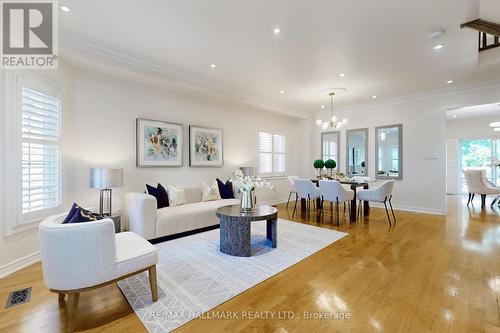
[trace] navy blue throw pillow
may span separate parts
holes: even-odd
[[[76,212],[68,223],[78,223],[94,221],[99,220],[98,215],[92,213],[84,209],[80,208],[78,208]]]
[[[221,180],[217,178],[217,181],[220,195],[222,199],[233,199],[235,198],[233,190],[233,185],[231,181],[229,180],[224,184]]]
[[[157,202],[157,207],[158,209],[162,208],[167,207],[169,206],[169,202],[167,190],[166,190],[159,182],[157,187],[156,187],[146,184],[148,194],[153,196],[156,198]]]
[[[64,224],[69,222],[76,213],[78,209],[79,208],[80,208],[78,204],[74,203],[73,204],[68,214],[62,223]]]

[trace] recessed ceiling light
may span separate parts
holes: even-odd
[[[376,95],[372,95],[372,99],[376,99],[378,97]]]
[[[434,46],[433,49],[436,50],[442,49],[444,46],[443,44],[438,44]]]
[[[283,94],[286,92],[284,90],[280,90],[280,93]]]
[[[210,66],[211,68],[215,68],[218,66],[215,64],[211,64]]]
[[[449,80],[448,79],[447,84],[451,84],[455,82],[453,80]]]
[[[274,33],[274,34],[278,35],[281,31],[282,30],[278,27],[276,27],[276,29],[275,27],[273,31]]]
[[[345,77],[345,74],[344,73],[340,73],[339,76],[341,77]]]
[[[321,105],[321,109],[324,109],[325,107],[325,105]]]
[[[493,122],[488,125],[491,127],[500,127],[500,121],[498,122]]]
[[[62,6],[60,7],[62,11],[66,12],[70,12],[70,8],[66,6]]]

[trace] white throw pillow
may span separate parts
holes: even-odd
[[[168,185],[167,188],[168,195],[169,201],[169,206],[172,207],[178,206],[186,203],[185,192],[184,188],[180,186],[174,186]]]
[[[212,185],[209,185],[204,182],[203,181],[202,192],[202,201],[208,201],[221,200],[221,198],[219,190],[217,181],[213,181]]]

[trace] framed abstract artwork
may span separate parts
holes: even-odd
[[[177,167],[182,166],[183,146],[183,125],[161,121],[138,118],[136,121],[136,161],[137,167]]]
[[[223,131],[220,129],[207,128],[194,126],[189,126],[190,167],[219,167],[223,165]]]

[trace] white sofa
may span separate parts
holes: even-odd
[[[239,204],[240,199],[226,199],[211,201],[201,202],[202,191],[201,187],[185,188],[186,204],[174,207],[168,207],[157,209],[156,197],[143,193],[132,192],[125,195],[124,218],[128,224],[129,230],[149,240],[165,236],[172,235],[219,224],[219,221],[215,214],[217,209],[224,206]]]

